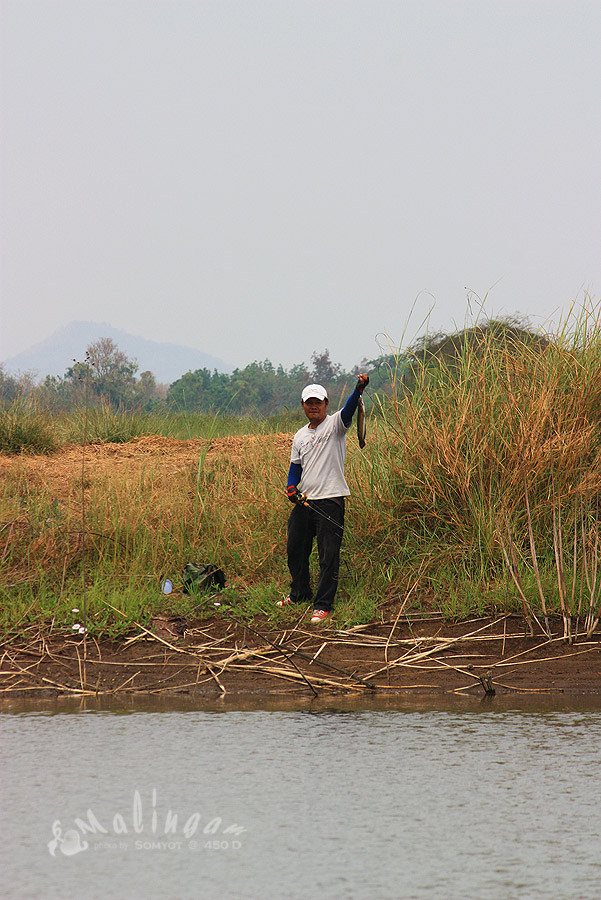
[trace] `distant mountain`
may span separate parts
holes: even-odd
[[[47,375],[62,376],[75,360],[83,361],[87,347],[101,338],[110,337],[128,357],[137,361],[139,368],[137,372],[152,371],[158,383],[171,384],[188,371],[205,368],[230,373],[233,367],[219,359],[195,349],[171,343],[163,343],[145,339],[104,323],[97,323],[85,321],[75,321],[53,333],[48,339],[13,357],[2,362],[5,372],[13,374],[28,372],[35,372],[38,379],[42,380]]]

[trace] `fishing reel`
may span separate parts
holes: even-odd
[[[290,485],[287,489],[287,495],[289,500],[294,503],[298,503],[302,505],[307,505],[308,501],[306,494],[302,493],[296,486]]]

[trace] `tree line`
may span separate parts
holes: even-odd
[[[322,383],[328,388],[335,406],[352,389],[359,371],[369,371],[374,388],[385,389],[390,380],[390,368],[385,357],[372,361],[364,360],[349,372],[331,360],[329,349],[312,353],[310,365],[299,363],[287,369],[268,360],[253,362],[228,374],[205,368],[187,372],[169,386],[157,384],[154,374],[149,371],[139,372],[137,361],[128,357],[111,338],[103,338],[87,347],[83,361],[76,361],[67,368],[63,376],[48,376],[38,385],[30,373],[16,377],[4,372],[0,365],[0,403],[6,405],[18,399],[33,397],[44,407],[53,412],[64,412],[81,406],[105,404],[115,409],[147,412],[176,411],[243,415],[248,414],[271,415],[287,409],[298,409],[302,387],[311,382]]]
[[[381,356],[372,360],[364,359],[349,372],[331,360],[329,350],[314,351],[309,365],[299,363],[287,369],[268,360],[253,362],[228,374],[205,368],[187,372],[169,386],[159,385],[151,371],[139,372],[137,361],[127,357],[111,338],[103,338],[87,347],[84,360],[74,362],[61,377],[48,376],[38,385],[30,373],[15,378],[0,369],[0,405],[6,405],[17,399],[33,397],[45,408],[53,412],[61,412],[84,406],[107,405],[114,409],[147,412],[181,412],[266,416],[299,408],[302,388],[312,382],[322,383],[330,393],[332,407],[338,408],[351,390],[360,371],[370,374],[370,395],[411,391],[420,373],[443,369],[452,378],[463,356],[469,351],[476,359],[492,346],[517,355],[524,346],[543,353],[549,342],[547,337],[533,330],[526,319],[508,317],[467,328],[450,335],[442,333],[427,334],[401,353]]]

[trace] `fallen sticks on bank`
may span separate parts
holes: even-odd
[[[487,628],[492,627],[502,621],[502,618],[492,622],[473,632],[469,635],[449,638],[443,643],[423,651],[412,653],[408,651],[400,657],[387,663],[376,671],[369,674],[368,678],[373,678],[397,666],[412,664],[422,659],[432,657],[434,653],[439,652],[461,641],[465,641],[472,635],[476,635],[483,630]]]
[[[8,655],[9,662],[15,667],[16,672],[26,677],[42,683],[38,685],[38,689],[48,686],[58,691],[66,693],[94,693],[94,691],[89,691],[81,687],[74,687],[43,676],[36,672],[30,670],[37,667],[36,663],[24,668],[12,656]],[[12,689],[12,684],[0,689],[0,694]]]
[[[0,652],[0,694],[12,697],[20,692],[42,691],[68,695],[173,694],[179,692],[222,697],[229,693],[286,693],[286,682],[295,684],[293,692],[328,693],[393,693],[422,690],[462,693],[480,687],[491,696],[494,688],[510,691],[539,692],[557,690],[556,671],[566,673],[573,657],[591,673],[588,683],[594,691],[598,672],[596,653],[601,652],[601,642],[593,640],[568,651],[561,636],[536,642],[513,627],[508,636],[505,617],[485,621],[480,627],[459,633],[460,624],[436,622],[431,633],[416,633],[406,618],[338,631],[332,626],[309,630],[302,619],[278,633],[267,623],[259,627],[233,618],[228,611],[226,620],[218,618],[172,635],[168,619],[153,620],[148,627],[136,622],[134,640],[101,641],[93,635],[47,634],[29,629]],[[172,641],[156,632],[165,628]]]
[[[314,695],[318,697],[318,693],[313,683],[312,683],[314,679],[309,680],[292,659],[291,659],[290,654],[286,654],[286,650],[282,647],[281,643],[277,644],[269,638],[265,638],[269,643],[284,655],[287,656],[288,662],[289,660],[303,680],[308,686]],[[265,639],[264,636],[251,627],[250,630],[262,639]],[[248,627],[245,623],[241,623],[236,619],[233,620],[244,627]]]
[[[305,654],[297,647],[291,646],[290,641],[282,639],[276,643],[267,638],[256,630],[251,628],[254,634],[267,640],[271,646],[285,657],[289,659],[298,671],[300,671],[291,658],[292,654],[304,660],[308,661],[310,665],[316,662],[320,665],[332,671],[336,672],[373,690],[377,688],[375,685],[367,680],[345,669],[317,659],[328,642],[324,641],[318,651],[312,655]],[[307,642],[303,641],[300,646]]]

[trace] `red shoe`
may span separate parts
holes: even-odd
[[[283,607],[288,606],[293,604],[293,602],[290,597],[289,595],[275,602],[278,607]]]
[[[312,624],[319,624],[323,622],[329,615],[329,611],[321,609],[314,609],[310,622]]]

